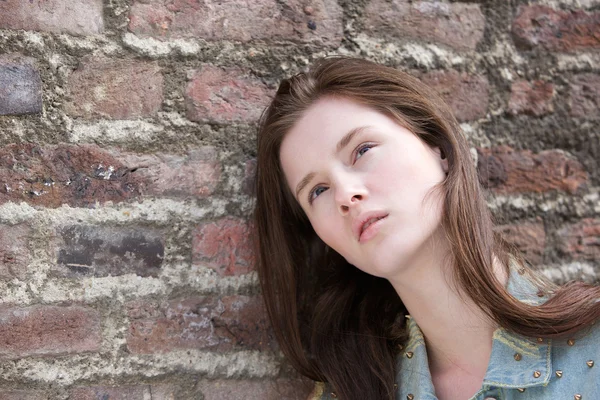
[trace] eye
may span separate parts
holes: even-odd
[[[309,198],[308,200],[310,205],[311,203],[321,194],[327,190],[327,188],[323,186],[316,186],[316,187],[312,189],[309,193]]]
[[[355,155],[354,159],[355,161],[359,159],[361,157],[368,151],[374,147],[375,145],[371,143],[367,143],[360,145],[355,151]]]

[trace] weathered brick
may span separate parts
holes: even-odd
[[[76,146],[72,145],[40,146],[33,144],[13,144],[0,149],[0,204],[10,201],[18,202],[24,201],[30,204],[51,207],[57,207],[64,203],[74,206],[87,206],[106,201],[123,201],[141,194],[143,182],[127,167],[106,151],[97,146],[89,145]]]
[[[489,100],[489,84],[486,76],[476,76],[458,72],[454,70],[447,71],[435,71],[419,75],[417,75],[424,83],[438,92],[442,98],[451,108],[454,114],[459,121],[465,121],[472,120],[483,117],[486,114]]]
[[[56,306],[34,306],[21,308],[0,308],[0,357],[12,359],[31,356],[55,355],[95,351],[99,350],[101,342],[100,331],[100,318],[98,313],[90,308],[75,306],[62,307]]]
[[[401,39],[423,40],[440,43],[460,50],[474,50],[482,38],[485,26],[485,18],[478,4],[402,0],[373,0],[367,3],[365,11],[365,31],[371,35],[378,36],[386,36]]]
[[[38,113],[42,111],[42,85],[39,73],[35,66],[33,59],[14,54],[8,55],[0,55],[0,115],[25,114]],[[0,28],[2,17],[2,4],[0,1]]]
[[[534,154],[528,150],[515,150],[507,146],[500,146],[492,148],[478,148],[478,171],[480,181],[484,187],[491,189],[497,193],[506,193],[545,192],[553,190],[565,191],[573,194],[587,182],[589,176],[580,162],[567,156],[564,152],[557,150],[549,150]]]
[[[134,169],[137,176],[144,181],[144,193],[152,195],[169,196],[183,196],[206,197],[212,194],[219,182],[221,170],[217,152],[214,147],[206,146],[189,151],[186,155],[181,155],[158,153],[148,155],[125,153],[116,156],[120,161]]]
[[[96,57],[88,57],[83,59],[79,68],[72,73],[68,80],[67,86],[71,99],[65,106],[66,111],[73,116],[89,119],[99,118],[128,119],[153,116],[159,111],[163,100],[163,77],[157,63],[137,60],[114,60]]]
[[[558,243],[558,248],[560,252],[576,260],[584,260],[597,261],[600,257],[600,218],[586,218],[576,223],[567,225],[557,231]]]
[[[192,262],[205,265],[213,269],[221,276],[241,275],[253,270],[255,261],[251,238],[250,239],[251,230],[248,223],[244,220],[238,218],[226,217],[219,220],[202,223],[194,229],[192,240]]]
[[[278,379],[276,380],[263,381],[243,380],[213,380],[200,382],[199,386],[204,396],[204,400],[220,400],[224,399],[233,400],[306,400],[311,392],[314,383],[306,379]]]
[[[91,35],[101,33],[104,29],[102,0],[2,0],[0,4],[0,29],[18,29],[53,32],[58,33],[68,33],[78,35]]]
[[[200,2],[184,0],[159,0],[149,1],[135,0],[131,8],[129,30],[137,35],[150,36],[161,39],[178,38],[199,38],[207,40],[228,40],[246,42],[254,40],[287,41],[338,46],[343,36],[341,8],[335,0],[311,0],[307,1],[291,0],[283,3],[275,0],[255,0],[250,2],[243,0],[220,1],[210,0]]]
[[[513,38],[518,48],[531,49],[537,47],[541,47],[549,50],[563,52],[571,52],[582,50],[600,48],[600,12],[588,12],[581,10],[572,10],[566,11],[558,10],[542,5],[532,5],[519,7],[517,16],[513,22],[512,29]]]
[[[59,229],[57,233],[57,258],[55,272],[62,276],[74,277],[87,276],[101,277],[122,275],[132,273],[145,277],[150,276],[158,276],[161,268],[164,256],[164,237],[160,231],[146,227],[139,227],[129,226],[125,228],[121,227],[89,226],[67,226]]]
[[[166,386],[142,385],[132,386],[119,386],[117,387],[103,386],[81,387],[73,388],[68,400],[145,400],[149,399],[154,400],[176,400],[176,391],[174,387]]]
[[[570,86],[570,99],[571,115],[578,117],[586,117],[591,118],[600,116],[600,75],[596,74],[589,73],[577,75],[572,79]]]
[[[541,264],[543,256],[546,240],[545,230],[543,223],[525,222],[523,223],[497,226],[495,229],[502,234],[505,239],[519,250],[529,262],[535,265]]]
[[[143,155],[127,152],[121,152],[116,149],[102,149],[95,145],[54,145],[38,146],[34,144],[13,144],[0,149],[0,204],[10,201],[17,202],[24,201],[30,204],[48,207],[57,207],[63,204],[79,207],[88,206],[109,201],[120,202],[148,195],[195,197],[205,197],[212,194],[220,179],[221,169],[215,149],[211,147],[204,147],[192,150],[185,156],[160,153],[152,155]]]
[[[209,349],[219,351],[228,351],[238,348],[256,350],[274,350],[276,345],[265,311],[262,298],[238,295],[220,297],[207,296],[175,300],[166,303],[135,301],[128,304],[129,314],[131,322],[127,339],[128,349],[134,353],[162,353],[178,349]]]
[[[0,390],[0,399],[5,400],[50,400],[50,396],[41,391],[29,390]]]
[[[256,78],[249,75],[237,68],[222,68],[204,64],[201,69],[191,72],[189,81],[186,88],[185,95],[188,119],[195,121],[227,123],[225,122],[245,122],[252,123],[257,121],[270,99],[270,92],[266,85]]]
[[[27,266],[30,260],[29,245],[29,239],[31,235],[31,228],[25,224],[16,225],[12,226],[0,224],[0,279],[11,279],[16,278],[21,279],[25,278],[27,270]]]
[[[541,81],[539,80],[531,82],[520,80],[512,84],[511,89],[511,95],[508,106],[509,111],[514,114],[526,114],[539,116],[553,112],[553,106],[552,102],[554,93],[554,85],[550,82]]]

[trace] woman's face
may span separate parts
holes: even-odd
[[[433,242],[442,238],[440,224],[443,201],[440,190],[432,190],[445,179],[446,161],[441,158],[439,149],[433,149],[389,117],[374,110],[347,99],[335,98],[322,98],[310,107],[283,140],[280,152],[281,164],[289,187],[308,217],[314,230],[324,242],[343,256],[350,263],[370,274],[386,278],[392,277],[406,267],[420,262],[431,253]]]

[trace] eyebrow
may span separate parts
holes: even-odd
[[[367,126],[363,126],[354,128],[344,135],[339,141],[336,146],[336,153],[341,152],[352,140],[355,136],[366,130],[371,127]],[[298,198],[300,193],[311,180],[315,177],[316,173],[314,172],[310,172],[299,182],[296,188],[296,198]]]
[[[369,126],[363,126],[352,129],[345,135],[340,140],[336,146],[336,153],[338,153],[351,142],[354,137],[365,130],[369,128]]]

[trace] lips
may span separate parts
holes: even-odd
[[[388,216],[388,214],[384,212],[380,211],[371,211],[373,212],[364,213],[358,216],[353,222],[353,229],[356,239],[360,241],[363,234],[371,225]]]
[[[383,218],[384,217],[380,217],[376,218],[372,218],[370,219],[366,222],[363,225],[361,233],[365,230],[373,223]]]

